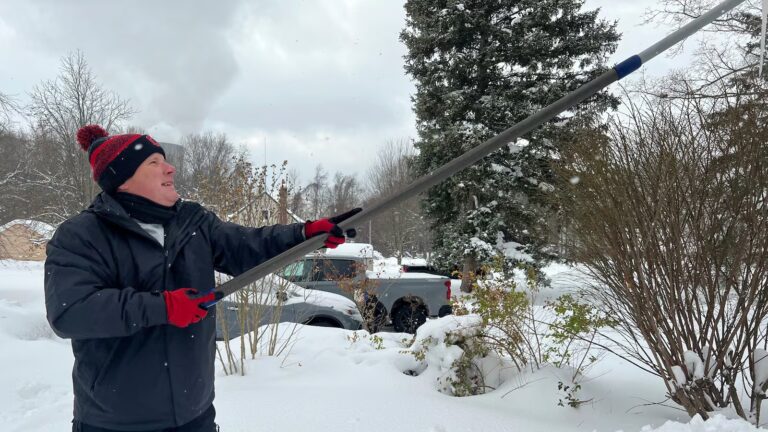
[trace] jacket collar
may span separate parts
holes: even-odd
[[[132,219],[121,205],[113,197],[101,191],[94,199],[90,206],[83,211],[92,213],[109,223],[148,239],[160,245],[157,241],[153,238]],[[166,225],[166,244],[169,248],[178,243],[178,239],[185,236],[187,232],[199,226],[204,214],[203,208],[196,204],[179,200],[175,205],[177,209],[177,216]]]
[[[121,205],[111,196],[101,191],[94,199],[89,207],[84,211],[93,213],[102,219],[112,224],[128,230],[143,233],[143,229],[132,219]]]

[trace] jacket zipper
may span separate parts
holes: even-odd
[[[168,348],[169,344],[168,337],[167,324],[163,329],[165,344],[165,365],[169,381],[169,390],[170,399],[174,421],[178,423],[179,420],[177,415],[174,397],[174,382],[171,371],[171,368],[168,362],[170,358]],[[169,265],[169,250],[166,245],[168,244],[167,237],[163,247],[163,285],[164,290],[168,290],[168,280],[167,282]]]

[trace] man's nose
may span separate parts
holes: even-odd
[[[166,170],[164,171],[168,174],[175,174],[176,170],[176,168],[172,165],[171,164],[166,162],[165,164],[166,166]]]

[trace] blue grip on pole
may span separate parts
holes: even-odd
[[[621,79],[638,69],[642,66],[642,59],[637,55],[635,55],[630,57],[618,64],[613,68],[616,72],[618,76],[618,79]]]
[[[200,293],[195,297],[203,297],[207,295],[212,292],[215,292],[215,299],[210,301],[200,303],[200,307],[206,310],[218,303],[221,298],[223,298],[223,294],[221,292],[215,291],[215,287]]]
[[[219,300],[212,300],[214,301],[205,302],[201,303],[200,306],[202,308],[207,310],[213,306],[218,303]]]

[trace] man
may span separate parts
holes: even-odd
[[[71,339],[75,361],[73,371],[74,403],[74,432],[143,431],[212,432],[216,430],[214,404],[215,308],[205,309],[199,305],[216,299],[210,291],[215,285],[214,270],[235,276],[313,236],[331,232],[325,246],[334,247],[345,240],[335,218],[297,224],[250,228],[223,222],[199,204],[180,200],[174,184],[175,168],[166,162],[164,150],[148,135],[133,134],[109,136],[103,128],[92,124],[79,129],[76,139],[88,155],[94,179],[102,189],[89,208],[61,224],[46,248],[45,283],[47,318],[56,335]]]

